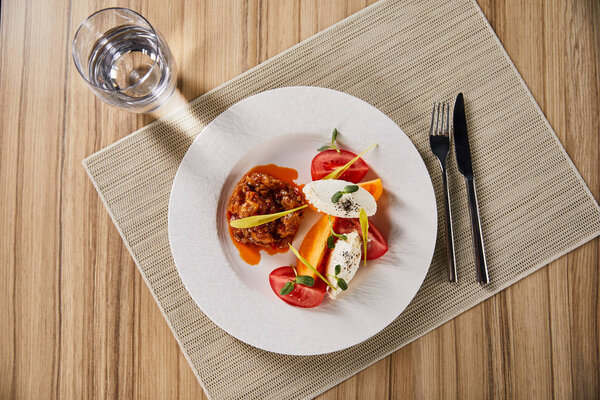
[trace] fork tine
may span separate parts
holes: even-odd
[[[444,124],[445,116],[446,102],[443,102],[442,105],[441,118],[440,129],[439,134],[443,135],[444,133]]]
[[[434,136],[441,135],[448,137],[450,129],[449,126],[450,117],[449,113],[450,109],[450,102],[435,102],[433,105],[429,134]]]
[[[434,121],[436,106],[434,102],[432,113],[430,127],[429,135],[431,136],[433,133]]]
[[[439,133],[438,127],[440,120],[440,103],[437,103],[437,114],[435,130],[435,134],[438,135]]]

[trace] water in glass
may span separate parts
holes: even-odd
[[[150,112],[161,106],[173,92],[176,84],[176,67],[168,47],[160,35],[142,16],[128,9],[114,8],[99,11],[84,21],[75,38],[73,48],[74,61],[82,76],[99,97],[110,104],[139,112]]]

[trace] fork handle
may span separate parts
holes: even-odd
[[[474,246],[475,266],[476,267],[477,279],[480,284],[487,284],[489,280],[483,239],[478,206],[474,177],[470,176],[466,178],[466,182],[468,197],[468,203],[471,221],[473,245]]]
[[[455,257],[454,242],[452,224],[452,218],[451,207],[449,199],[449,190],[447,180],[447,173],[446,168],[442,168],[442,177],[445,206],[445,229],[447,244],[447,252],[448,274],[449,282],[456,282],[457,276]]]

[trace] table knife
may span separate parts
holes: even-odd
[[[454,145],[458,169],[465,179],[468,197],[468,204],[472,230],[472,235],[477,276],[477,279],[480,284],[487,284],[489,280],[485,252],[478,206],[476,188],[472,165],[471,153],[468,138],[463,94],[459,93],[455,101],[453,113]]]

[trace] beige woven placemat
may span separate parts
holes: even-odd
[[[213,399],[286,398],[311,397],[335,385],[462,312],[592,238],[600,234],[600,210],[477,5],[471,0],[441,1],[380,1],[192,102],[188,111],[178,113],[171,122],[157,121],[86,159],[84,164],[121,235],[207,395]],[[363,99],[389,115],[411,137],[430,170],[439,200],[441,183],[439,171],[429,149],[427,132],[432,102],[452,99],[461,90],[465,95],[484,234],[492,284],[484,288],[475,283],[464,185],[450,157],[459,283],[455,285],[447,284],[441,238],[426,280],[412,303],[396,321],[366,342],[337,353],[311,357],[284,356],[266,352],[241,343],[214,325],[194,303],[180,280],[170,252],[167,233],[167,209],[172,180],[185,152],[201,129],[226,108],[245,97],[271,88],[296,85],[312,85],[338,89]]]

